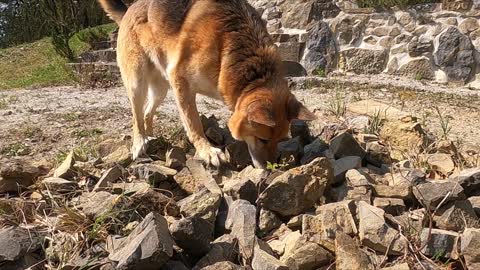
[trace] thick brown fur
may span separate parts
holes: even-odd
[[[133,154],[135,158],[144,153],[147,136],[152,136],[152,125],[154,112],[165,96],[168,89],[172,87],[179,109],[181,118],[190,140],[195,146],[198,156],[215,165],[219,165],[224,158],[223,153],[209,144],[203,132],[195,102],[195,94],[201,94],[222,100],[234,112],[229,121],[229,128],[236,139],[246,141],[255,165],[261,167],[274,156],[277,143],[287,135],[290,121],[294,119],[312,120],[315,116],[294,98],[288,89],[286,80],[281,71],[281,61],[276,48],[266,29],[264,23],[254,9],[244,0],[140,0],[136,2],[125,11],[125,5],[119,0],[99,0],[103,8],[120,26],[117,52],[119,65],[132,107],[134,130]]]

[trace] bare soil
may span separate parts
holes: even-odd
[[[131,134],[131,116],[128,99],[123,88],[97,89],[87,89],[80,87],[52,87],[32,90],[18,90],[0,91],[0,160],[17,156],[28,159],[37,160],[45,159],[53,161],[60,155],[80,145],[89,145],[107,138],[117,138]],[[313,132],[318,132],[325,123],[333,121],[338,122],[346,121],[354,116],[349,113],[343,116],[335,116],[328,112],[328,108],[339,102],[347,103],[365,99],[374,99],[391,105],[396,108],[409,112],[418,117],[426,130],[436,135],[441,135],[442,131],[440,118],[435,108],[437,107],[451,128],[447,137],[464,145],[480,147],[480,91],[433,85],[415,81],[400,80],[393,77],[343,76],[324,79],[298,80],[293,90],[298,99],[322,116],[312,124]],[[182,129],[172,94],[170,92],[165,101],[159,108],[156,119],[156,133],[166,136],[176,136]],[[197,102],[200,112],[207,115],[213,114],[223,122],[229,117],[230,113],[221,102],[204,97],[199,97]]]

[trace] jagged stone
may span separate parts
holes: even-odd
[[[278,218],[274,212],[265,209],[261,209],[260,211],[258,227],[263,232],[268,232],[279,227],[282,223],[280,219]]]
[[[330,142],[330,149],[334,155],[336,159],[338,159],[349,156],[357,156],[361,158],[364,158],[366,154],[365,150],[361,147],[355,139],[352,134],[345,132],[340,134],[333,138]]]
[[[359,74],[377,74],[382,72],[386,66],[387,52],[386,50],[376,50],[357,48],[350,48],[340,51],[339,68],[341,71],[348,72],[353,72]]]
[[[53,176],[57,178],[61,178],[65,179],[70,180],[75,176],[75,171],[74,167],[75,163],[75,155],[73,151],[68,154],[67,156],[60,166],[56,169]]]
[[[111,168],[104,172],[102,176],[96,184],[93,190],[94,191],[99,191],[107,187],[118,180],[119,179],[125,174],[125,170],[120,166],[119,165],[115,165],[115,166]]]
[[[186,157],[185,152],[182,148],[174,147],[167,151],[166,156],[166,160],[165,164],[166,166],[176,170],[181,170],[184,166],[185,168],[186,161]]]
[[[244,200],[238,200],[230,205],[226,225],[227,228],[231,228],[232,233],[238,240],[240,254],[245,262],[251,262],[252,258],[254,254],[255,241],[256,237],[255,235],[256,225],[256,208],[248,202]]]
[[[60,178],[54,177],[50,177],[43,180],[42,179],[42,184],[45,188],[53,193],[61,194],[66,193],[74,192],[78,187],[78,186],[77,182],[67,180]]]
[[[194,216],[186,218],[173,222],[170,226],[170,231],[174,240],[176,244],[188,253],[199,257],[205,255],[211,248],[210,242],[214,240],[213,238],[214,228],[214,224],[207,221],[199,217]]]
[[[428,181],[430,182],[421,183],[413,187],[413,193],[418,201],[427,207],[435,207],[445,198],[445,203],[456,200],[461,199],[465,199],[465,195],[462,187],[458,183],[450,181]]]
[[[328,184],[332,181],[333,175],[333,171],[329,162],[326,158],[318,158],[310,163],[290,170],[275,178],[271,184],[261,193],[257,202],[261,206],[266,209],[273,211],[283,216],[292,216],[297,215],[312,207],[319,200]]]
[[[412,189],[410,185],[402,184],[400,185],[391,186],[385,185],[372,185],[374,194],[375,196],[385,198],[399,198],[397,199],[407,200],[412,198]]]
[[[157,269],[169,260],[169,259],[173,254],[173,245],[174,243],[169,231],[167,223],[164,217],[158,214],[150,213],[144,219],[130,234],[129,236],[122,241],[118,248],[109,254],[109,259],[117,263],[116,269]]]
[[[458,258],[458,243],[460,236],[458,233],[453,232],[444,230],[436,229],[432,229],[430,233],[429,228],[424,228],[421,233],[420,237],[422,246],[424,246],[421,252],[428,256],[435,256],[438,258],[450,258],[454,259]]]
[[[361,167],[362,163],[362,158],[357,156],[349,156],[338,159],[332,162],[334,178],[334,183],[339,183],[345,180],[345,176],[346,172],[352,169],[357,169]]]
[[[321,75],[317,73],[323,72],[325,74],[334,70],[336,64],[337,52],[337,48],[335,43],[335,39],[328,23],[320,20],[311,25],[307,30],[308,32],[308,38],[306,45],[308,51],[305,57],[304,64],[308,74]]]
[[[269,247],[269,246],[259,239],[256,239],[255,242],[253,258],[251,266],[253,270],[288,270],[289,268],[273,256],[273,251]]]
[[[336,232],[335,243],[336,267],[337,270],[354,270],[375,269],[374,265],[369,258],[367,254],[360,249],[359,245],[356,240],[351,237],[343,232]]]
[[[201,259],[197,262],[193,270],[203,269],[208,266],[219,262],[228,261],[234,262],[238,255],[238,249],[236,245],[236,238],[229,234],[227,234],[218,238],[212,242],[211,246],[211,250]]]
[[[445,205],[436,211],[436,214],[433,218],[437,227],[440,229],[456,231],[461,231],[469,227],[479,227],[480,225],[479,219],[476,214],[469,200],[460,200],[458,201],[452,202]]]
[[[313,242],[306,241],[300,237],[298,242],[296,242],[290,252],[285,252],[281,258],[281,262],[285,264],[290,270],[314,270],[329,264],[332,259],[332,256],[329,251],[328,251],[318,244]]]
[[[180,210],[183,215],[187,217],[200,217],[206,220],[211,223],[215,223],[215,217],[220,205],[221,195],[213,193],[206,189],[201,190],[201,191],[179,201],[178,202],[179,207],[180,205]]]
[[[405,240],[401,238],[399,232],[394,229],[385,222],[384,214],[385,212],[381,209],[370,205],[366,202],[360,201],[358,204],[359,234],[359,235],[363,245],[367,246],[377,251],[384,253],[388,251],[388,254],[395,255],[400,255],[404,253],[406,246]]]
[[[303,151],[303,155],[300,162],[302,165],[310,163],[313,160],[318,157],[320,157],[324,156],[323,152],[329,149],[329,145],[325,143],[322,139],[318,138],[313,141],[313,142],[309,144],[304,146]]]
[[[465,258],[466,266],[470,269],[480,269],[480,259],[479,255],[480,245],[480,229],[466,228],[461,237],[461,250],[460,248],[461,254]]]
[[[0,262],[11,261],[15,261],[22,258],[25,255],[31,252],[35,252],[37,250],[41,248],[42,238],[37,233],[24,229],[17,227],[6,227],[0,229]]]
[[[467,196],[471,196],[478,193],[480,190],[480,168],[470,168],[472,169],[467,169],[462,171],[458,176],[459,177],[453,177],[449,180],[456,182],[457,182],[461,185],[464,190],[464,192]]]
[[[403,213],[406,209],[405,203],[402,199],[394,198],[375,198],[373,202],[374,206],[382,209],[387,213],[389,214],[396,215]]]
[[[342,201],[344,202],[332,203],[321,206],[316,209],[316,216],[305,214],[303,215],[302,228],[303,235],[310,241],[320,244],[333,252],[335,249],[334,241],[337,230],[352,236],[356,235],[358,231],[353,216],[356,210],[355,201]]]

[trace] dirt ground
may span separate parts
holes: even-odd
[[[106,138],[117,138],[131,134],[131,115],[128,100],[123,88],[97,89],[87,89],[80,87],[55,87],[41,89],[0,91],[0,160],[17,156],[33,160],[46,159],[52,161],[75,147],[93,144]],[[325,79],[305,80],[298,81],[294,90],[295,95],[310,108],[322,116],[312,124],[313,132],[317,132],[326,123],[347,121],[354,116],[349,113],[343,116],[337,117],[328,112],[332,106],[368,99],[374,99],[415,115],[428,131],[436,135],[442,135],[441,122],[448,121],[448,125],[451,129],[448,133],[449,138],[464,145],[480,147],[480,91],[431,85],[415,81],[407,81],[391,77],[344,76]],[[158,111],[155,125],[157,134],[168,136],[176,136],[182,129],[173,97],[170,92]],[[230,112],[220,102],[204,97],[199,97],[197,102],[200,112],[208,115],[212,114],[222,120],[228,119]],[[439,109],[442,117],[447,120],[442,121],[435,108]]]

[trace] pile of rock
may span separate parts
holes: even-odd
[[[335,70],[360,74],[374,74],[383,73],[404,76],[419,80],[423,79],[446,83],[464,84],[473,81],[470,86],[480,88],[479,76],[480,64],[478,57],[480,49],[480,5],[470,0],[447,1],[399,8],[376,10],[372,8],[359,8],[359,1],[351,0],[314,0],[304,1],[286,0],[278,1],[250,0],[267,22],[268,29],[278,46],[284,61],[300,63],[310,75],[322,75]],[[298,76],[302,76],[300,72],[293,72]],[[293,65],[294,70],[299,68]]]
[[[22,197],[7,197],[0,200],[0,264],[3,269],[24,269],[35,264],[33,269],[46,266],[58,269],[77,269],[88,266],[98,269],[248,269],[258,270],[281,269],[439,269],[442,264],[473,269],[480,268],[480,221],[480,168],[470,169],[455,173],[456,167],[448,153],[426,153],[427,168],[414,168],[413,162],[396,160],[378,136],[340,130],[329,136],[324,133],[314,138],[305,122],[293,122],[291,129],[292,138],[279,145],[278,162],[269,166],[269,170],[256,169],[249,165],[248,154],[240,142],[233,142],[228,132],[220,127],[213,118],[202,118],[211,142],[225,147],[231,160],[223,170],[209,170],[179,147],[170,147],[164,140],[152,140],[149,145],[150,158],[132,161],[125,141],[105,141],[96,147],[101,158],[87,160],[72,152],[61,165],[49,172],[40,167],[17,162],[1,165],[0,192],[21,193]],[[403,119],[402,123],[384,127],[381,136],[393,144],[405,143],[394,140],[393,133],[405,132],[420,136],[419,127]]]

